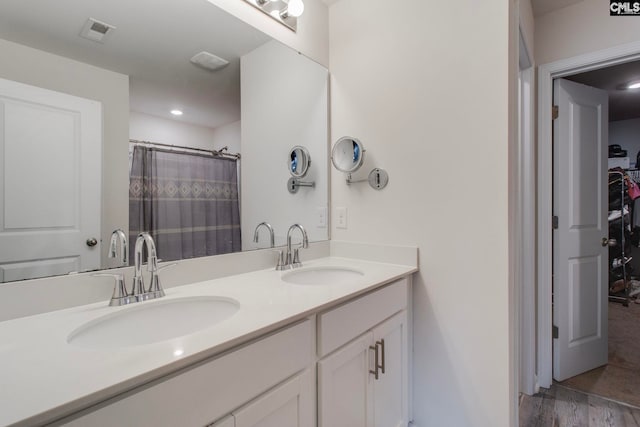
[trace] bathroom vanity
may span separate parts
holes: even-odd
[[[58,425],[83,426],[125,425],[146,426],[325,426],[395,426],[408,424],[409,319],[411,274],[417,270],[415,263],[404,265],[329,256],[305,263],[303,268],[288,271],[262,270],[166,289],[167,297],[123,307],[108,307],[106,301],[8,321],[0,323],[0,363],[7,369],[0,392],[0,425]],[[191,309],[197,317],[198,307],[179,311],[194,301],[222,301],[235,307],[229,314],[213,320],[210,326],[194,326],[194,332],[172,331],[173,325],[181,325],[180,316],[188,317]],[[154,338],[134,337],[148,328],[147,321],[161,330]],[[118,331],[120,317],[131,323]],[[92,334],[101,334],[97,340],[90,339]]]

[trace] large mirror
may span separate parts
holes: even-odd
[[[172,260],[269,247],[269,236],[260,236],[258,244],[253,242],[254,228],[264,220],[274,226],[276,245],[284,244],[287,228],[294,223],[304,224],[312,241],[328,240],[328,231],[320,213],[328,210],[328,70],[204,0],[111,0],[3,0],[0,4],[0,189],[0,281],[4,282],[81,271],[118,267],[128,264],[122,256],[109,257],[109,245],[113,231],[123,229],[130,249],[138,233],[146,230],[154,236],[161,260]],[[313,190],[292,196],[285,186],[290,173],[281,164],[292,146],[305,145],[314,161],[308,177],[317,183]]]

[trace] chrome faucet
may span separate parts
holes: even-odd
[[[258,232],[260,227],[263,226],[267,228],[270,234],[270,248],[274,248],[275,247],[275,243],[274,232],[273,228],[269,223],[265,222],[262,222],[256,226],[254,233],[253,242],[257,244],[259,240],[259,236]]]
[[[136,240],[134,252],[134,270],[133,285],[131,294],[139,301],[161,297],[165,295],[159,281],[156,249],[154,241],[149,233],[144,232],[139,234]],[[148,258],[147,257],[148,270],[151,274],[150,284],[149,288],[145,288],[142,273],[142,259],[144,246],[146,246]]]
[[[294,249],[292,254],[292,243],[291,239],[292,231],[296,229],[299,229],[302,235],[303,240],[302,243],[301,248],[308,248],[308,237],[306,231],[302,225],[298,224],[293,224],[289,229],[287,235],[287,247],[286,260],[284,268],[295,268],[303,266],[299,258],[299,251],[300,247]]]
[[[128,265],[128,259],[127,248],[128,244],[127,239],[125,232],[121,229],[117,229],[112,232],[109,248],[108,258],[118,258],[124,265]],[[120,243],[120,249],[119,254],[117,249],[118,247],[118,243]]]
[[[110,306],[119,306],[142,301],[163,297],[165,293],[160,284],[158,275],[158,271],[162,268],[170,267],[177,264],[174,263],[158,267],[158,262],[155,244],[153,239],[149,233],[144,232],[139,234],[135,242],[134,255],[134,272],[133,283],[131,292],[129,292],[125,284],[123,273],[99,273],[91,275],[93,276],[104,276],[111,277],[115,279],[114,291],[109,303]],[[119,239],[122,243],[121,253],[123,262],[127,260],[126,247],[126,236],[122,230],[115,230],[112,235],[110,247],[109,257],[115,257],[116,253],[117,242]],[[146,245],[148,257],[147,261],[148,269],[151,273],[150,282],[150,286],[146,289],[142,274],[142,264],[143,250]]]

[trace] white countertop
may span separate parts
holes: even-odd
[[[402,277],[417,271],[415,266],[390,264],[345,258],[329,257],[306,262],[303,268],[322,266],[342,266],[357,269],[365,273],[352,283],[336,285],[300,285],[287,283],[281,280],[282,272],[268,269],[167,289],[165,298],[121,307],[108,307],[107,301],[11,320],[0,322],[0,425],[35,425],[67,415],[206,358]],[[113,349],[89,349],[67,344],[67,338],[71,332],[87,322],[113,312],[169,299],[194,296],[218,296],[232,298],[240,303],[239,311],[223,322],[189,335],[151,344]],[[131,333],[135,333],[136,325],[131,325]]]

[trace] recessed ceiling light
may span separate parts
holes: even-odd
[[[171,110],[171,114],[175,116],[179,116],[183,115],[183,112],[181,110],[175,109],[173,110]]]
[[[633,82],[632,82],[627,85],[627,89],[639,89],[640,87],[640,81],[635,81]]]

